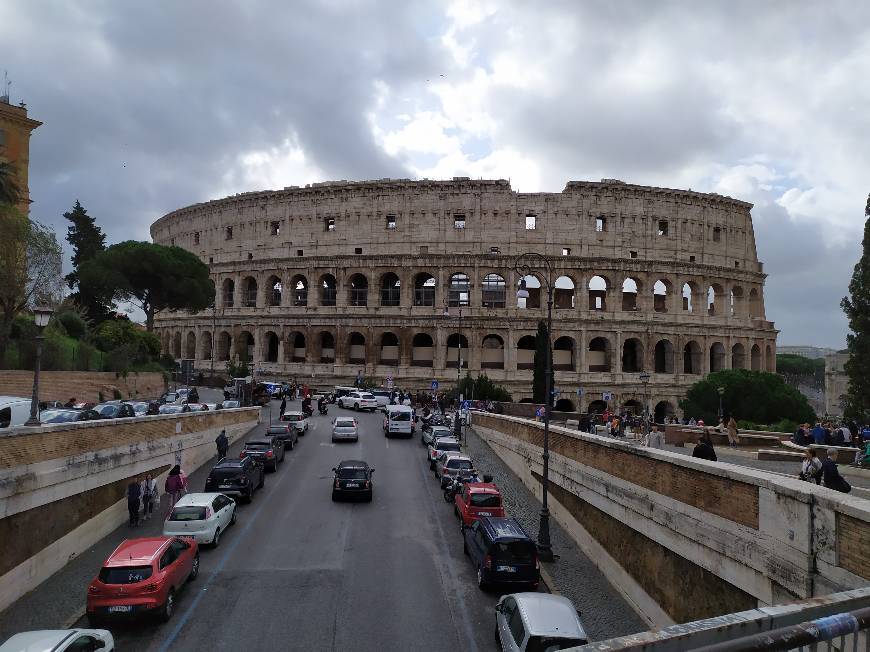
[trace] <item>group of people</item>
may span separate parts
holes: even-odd
[[[811,444],[834,446],[841,446],[863,448],[863,444],[870,441],[870,424],[860,428],[856,426],[850,427],[845,423],[824,422],[818,421],[813,427],[808,423],[800,424],[793,435],[792,439],[794,443],[803,446]]]
[[[131,480],[127,487],[127,497],[130,527],[138,526],[141,522],[149,520],[153,515],[155,505],[160,505],[160,495],[157,480],[147,473],[144,477],[138,476]],[[169,497],[167,515],[181,496],[187,491],[187,478],[177,463],[170,471],[164,484],[164,491]]]
[[[852,487],[840,474],[836,463],[838,451],[832,447],[826,450],[826,459],[822,462],[818,457],[817,450],[808,446],[805,452],[805,457],[802,462],[799,474],[800,479],[809,482],[814,482],[818,485],[822,484],[827,487],[845,493],[849,493]]]

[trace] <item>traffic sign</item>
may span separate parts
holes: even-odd
[[[433,390],[437,390],[439,386],[439,384],[438,380],[433,379],[431,383],[431,389]]]
[[[386,377],[386,384],[387,388],[392,388],[393,386],[393,378],[391,375]]]
[[[582,397],[584,395],[584,391],[583,388],[578,388],[577,391],[577,395],[578,397]]]
[[[613,393],[611,392],[603,392],[602,397],[604,401],[609,401],[613,400]]]

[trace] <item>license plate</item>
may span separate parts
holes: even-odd
[[[360,484],[356,483],[348,483],[344,486],[346,486],[346,488],[358,488]]]
[[[232,488],[232,485],[228,484],[223,484],[219,485],[220,490],[221,489],[228,489]]]
[[[128,605],[117,605],[108,607],[108,613],[127,613],[132,611],[132,606]]]
[[[493,515],[489,512],[480,511],[479,513],[478,511],[478,516],[489,516]]]
[[[511,573],[516,572],[516,568],[517,567],[500,565],[500,566],[495,567],[498,572],[507,572]]]

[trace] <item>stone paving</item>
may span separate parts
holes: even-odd
[[[555,520],[551,518],[551,539],[554,553],[558,556],[555,562],[544,564],[545,569],[554,580],[556,590],[572,601],[582,614],[581,618],[591,641],[600,640],[649,630],[648,626],[594,564]],[[532,538],[537,536],[541,503],[496,454],[472,429],[468,428],[466,432],[466,449],[482,473],[492,474],[502,493],[507,514],[517,518]]]

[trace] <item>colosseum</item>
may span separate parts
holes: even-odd
[[[209,265],[216,289],[215,307],[200,313],[163,312],[154,323],[166,351],[178,358],[195,359],[196,368],[224,370],[230,357],[248,358],[265,377],[303,380],[316,385],[348,384],[360,374],[410,389],[427,389],[436,378],[443,390],[455,383],[459,373],[484,374],[509,388],[516,401],[530,396],[536,326],[546,315],[548,280],[552,280],[554,369],[558,409],[602,410],[605,398],[638,411],[644,403],[659,417],[679,411],[676,403],[690,385],[708,372],[730,368],[775,370],[776,328],[765,317],[763,290],[765,275],[757,256],[749,203],[715,194],[633,185],[618,180],[570,181],[561,193],[518,193],[504,180],[473,180],[461,176],[449,181],[418,180],[338,181],[243,194],[181,208],[157,220],[150,229],[154,242],[187,248]],[[548,257],[552,272],[541,266],[525,278],[529,297],[516,298],[521,274],[515,270],[516,257],[530,251]]]

